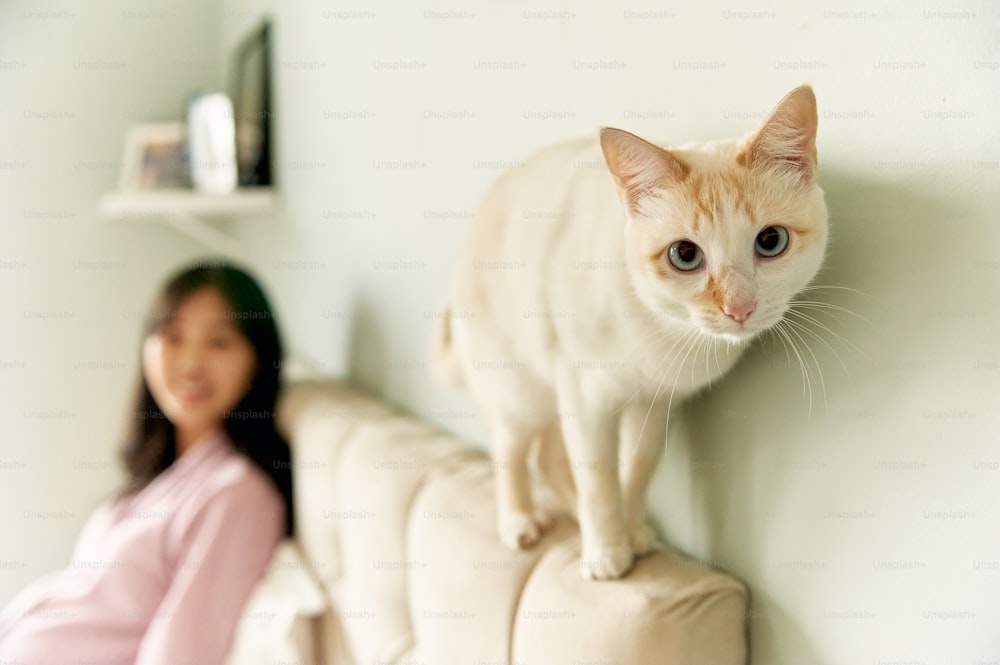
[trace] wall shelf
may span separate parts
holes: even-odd
[[[116,191],[103,195],[98,206],[99,215],[108,221],[123,222],[153,222],[166,223],[199,242],[222,254],[243,260],[247,259],[246,249],[234,239],[209,222],[237,220],[270,215],[278,209],[278,193],[271,187],[241,189],[229,194],[208,194],[189,189],[171,189],[140,191]]]

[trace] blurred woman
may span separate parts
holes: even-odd
[[[90,517],[76,545],[70,567],[39,580],[20,593],[0,614],[0,658],[21,665],[67,665],[85,663],[144,665],[216,664],[224,660],[242,608],[267,565],[279,540],[292,532],[291,469],[288,447],[276,430],[273,415],[279,384],[281,344],[273,315],[263,291],[247,273],[228,264],[197,264],[167,281],[151,310],[142,345],[141,372],[136,403],[122,455],[129,479],[124,488]]]

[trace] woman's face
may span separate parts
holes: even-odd
[[[143,374],[153,398],[180,435],[190,439],[221,425],[226,413],[236,407],[249,388],[255,369],[255,351],[239,330],[225,301],[216,288],[204,287],[190,294],[180,305],[174,317],[145,339],[143,347]]]

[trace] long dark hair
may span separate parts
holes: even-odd
[[[279,387],[282,347],[275,319],[266,297],[256,282],[247,272],[224,262],[198,262],[175,274],[162,288],[147,319],[143,338],[156,333],[175,315],[178,308],[193,293],[206,287],[216,289],[227,303],[237,329],[253,347],[256,356],[255,371],[251,386],[238,405],[225,415],[224,426],[235,450],[247,457],[271,479],[285,500],[287,535],[293,533],[292,479],[289,446],[275,428],[274,411]],[[154,400],[143,375],[140,371],[134,411],[121,454],[130,478],[121,495],[128,496],[142,489],[177,458],[174,427]]]

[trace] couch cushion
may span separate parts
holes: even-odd
[[[539,561],[523,591],[519,610],[515,617],[512,662],[528,665],[574,665],[586,662],[623,664],[654,663],[661,665],[742,665],[746,657],[745,635],[746,589],[734,578],[711,569],[669,548],[638,559],[635,569],[619,581],[582,581],[577,565],[580,550],[578,532],[574,529],[559,533],[564,537],[559,546],[550,547]]]
[[[227,660],[230,665],[274,665],[278,663],[296,663],[305,664],[318,662],[317,636],[316,631],[320,618],[328,608],[325,598],[306,561],[294,541],[285,540],[276,549],[264,577],[255,587],[240,616]]]
[[[297,385],[283,401],[283,421],[293,442],[299,542],[320,575],[333,609],[324,618],[323,640],[336,665],[380,663],[495,663],[551,665],[589,663],[743,665],[746,656],[745,635],[746,590],[738,581],[668,549],[642,558],[626,579],[603,582],[585,581],[578,572],[579,542],[577,526],[569,519],[559,519],[535,549],[512,553],[496,537],[493,477],[489,456],[340,383]]]
[[[339,575],[339,560],[337,554],[337,521],[350,508],[337,505],[337,484],[331,481],[344,468],[339,459],[344,445],[359,427],[392,418],[398,418],[398,414],[386,405],[344,384],[331,381],[295,383],[283,389],[278,411],[278,423],[291,445],[296,528],[295,536],[305,556],[311,563],[320,582],[328,587]]]
[[[358,428],[343,444],[338,469],[328,480],[333,486],[333,519],[325,531],[327,539],[336,538],[340,577],[327,588],[337,610],[356,619],[344,627],[350,650],[358,663],[392,662],[413,644],[407,588],[411,576],[419,573],[423,562],[411,554],[407,545],[407,526],[412,504],[429,474],[467,457],[470,452],[439,432],[412,419],[398,417],[369,423]]]
[[[508,549],[499,542],[496,527],[496,512],[491,461],[484,453],[478,453],[435,469],[428,477],[411,510],[408,527],[409,554],[421,566],[409,575],[409,602],[416,643],[414,650],[406,655],[406,661],[432,663],[439,665],[467,665],[471,663],[508,663],[512,621],[516,612],[522,589],[538,559],[552,541],[547,539],[533,549],[517,552]]]

